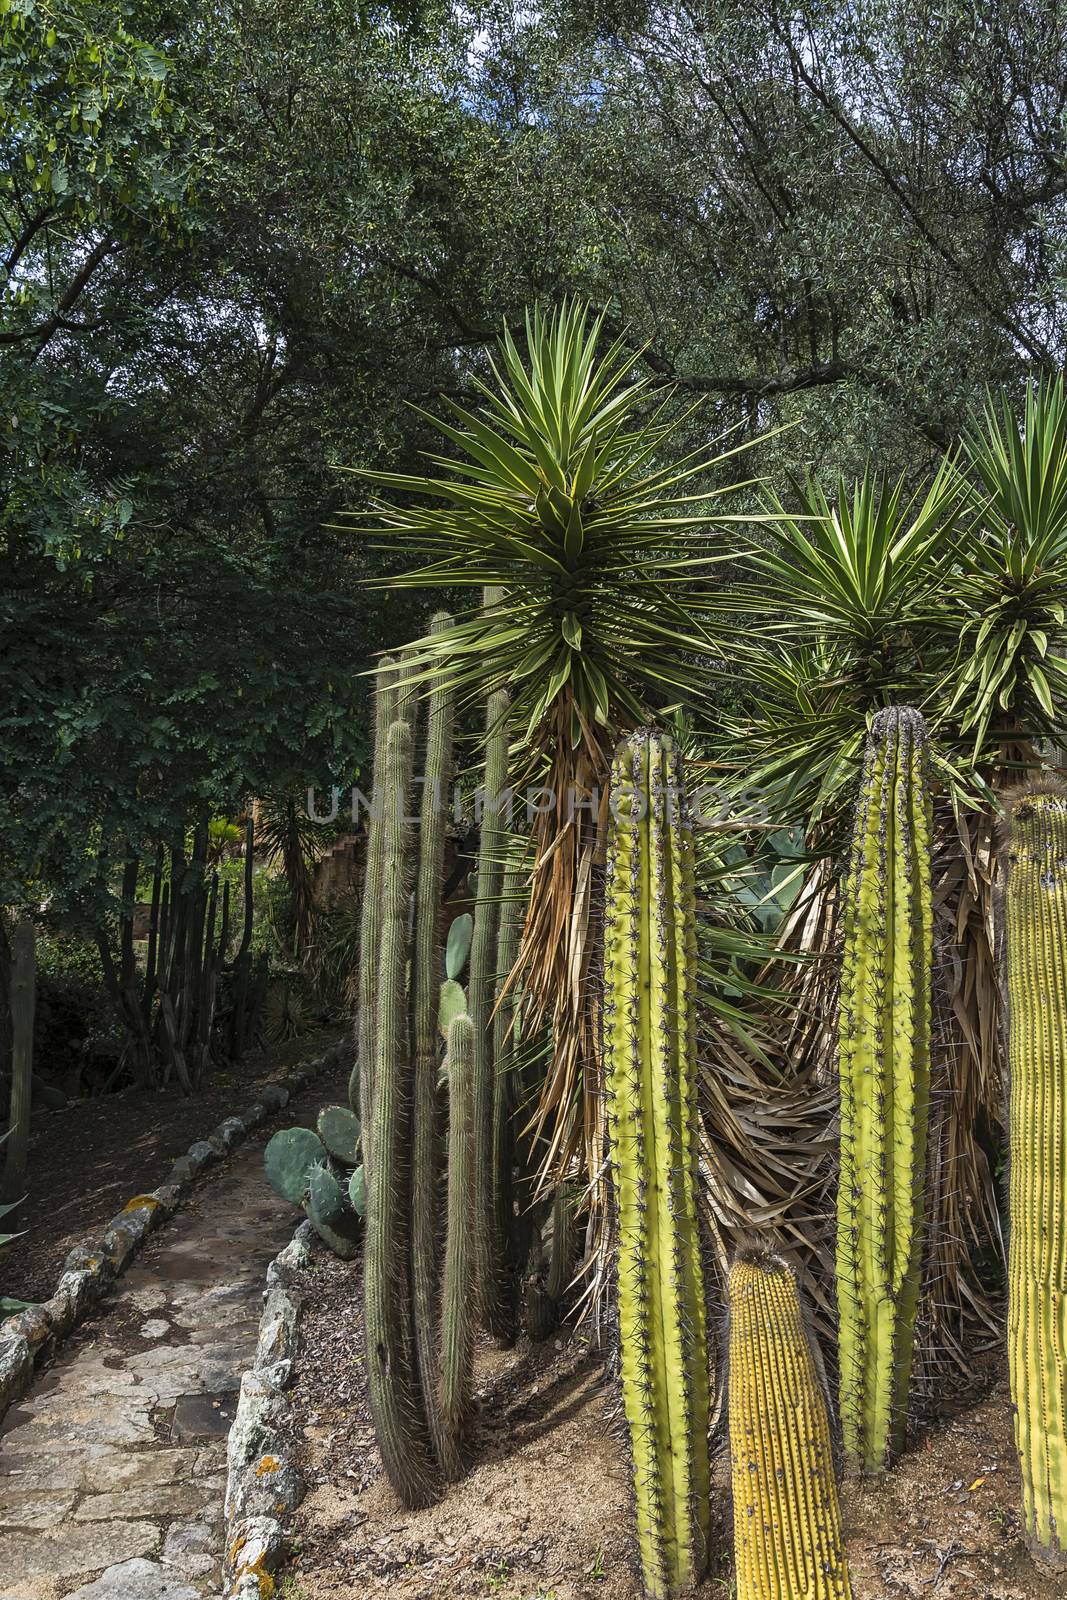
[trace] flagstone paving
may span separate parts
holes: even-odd
[[[262,1176],[262,1138],[251,1139],[195,1192],[191,1200],[163,1227],[23,1400],[9,1411],[0,1430],[0,1600],[194,1600],[219,1593],[227,1434],[244,1370],[254,1358],[266,1266],[291,1237],[298,1216],[276,1200]],[[303,1091],[282,1116],[306,1122],[341,1086],[323,1078]]]

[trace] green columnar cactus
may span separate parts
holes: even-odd
[[[411,1203],[412,1286],[416,1355],[424,1404],[436,1456],[444,1467],[452,1467],[450,1431],[439,1414],[439,1215],[441,1115],[438,1036],[442,954],[442,899],[449,777],[451,773],[453,732],[453,693],[444,670],[435,676],[428,695],[424,779],[420,806],[419,859],[416,883],[412,976],[413,1014],[413,1069]],[[441,612],[433,617],[430,631],[438,636],[452,626],[451,616]]]
[[[557,1187],[553,1200],[551,1219],[551,1255],[547,1286],[548,1296],[558,1306],[566,1296],[574,1276],[578,1249],[577,1198],[574,1184],[566,1181]]]
[[[383,862],[385,831],[382,825],[380,808],[384,801],[387,737],[395,716],[397,667],[391,657],[383,657],[376,672],[374,700],[375,733],[371,802],[372,814],[368,828],[361,914],[356,1056],[349,1083],[350,1108],[367,1124],[372,1103],[381,905],[383,886]]]
[[[473,1027],[469,1015],[456,1017],[450,1025],[446,1063],[449,1086],[449,1110],[446,1249],[442,1279],[441,1354],[439,1409],[445,1432],[442,1466],[447,1478],[454,1480],[462,1475],[464,1446],[471,1415],[476,1312],[470,1296],[471,1270],[473,1179]]]
[[[387,1474],[402,1503],[411,1508],[430,1503],[436,1488],[422,1395],[412,1349],[409,1281],[410,1059],[408,991],[407,986],[410,830],[407,820],[412,778],[413,740],[411,726],[398,720],[388,731],[381,825],[384,834],[376,1042],[368,1160],[365,1271],[365,1316],[369,1394],[378,1442]]]
[[[909,708],[889,708],[875,716],[867,746],[848,872],[843,891],[844,947],[839,1000],[839,1057],[841,1116],[837,1251],[841,1415],[847,1461],[855,1470],[880,1471],[903,1442],[920,1280],[929,1099],[932,921],[927,734],[921,714]]]
[[[795,1277],[783,1261],[762,1251],[741,1254],[729,1274],[729,1430],[732,1472],[735,1568],[738,1600],[852,1600],[843,1543],[826,1404],[813,1351],[803,1320]]]
[[[617,1202],[619,1313],[623,1402],[630,1435],[638,1535],[646,1592],[654,1600],[690,1589],[705,1569],[709,1531],[709,1398],[706,1317],[697,1212],[697,1130],[694,990],[696,950],[693,842],[675,747],[670,739],[643,729],[622,743],[614,759],[605,910],[604,1048],[611,1158]]]
[[[501,1253],[494,1204],[494,1121],[498,1088],[493,1052],[493,1013],[498,956],[498,937],[506,839],[502,824],[502,805],[508,771],[507,694],[501,690],[490,696],[487,709],[483,802],[477,877],[478,884],[468,986],[468,1006],[474,1032],[474,1270],[479,1313],[492,1332],[504,1332],[501,1290]]]
[[[1009,1364],[1016,1443],[1021,1469],[1025,1528],[1033,1553],[1052,1567],[1067,1567],[1067,1123],[1067,999],[1067,791],[1059,784],[1037,783],[1007,798],[1008,827],[1002,866],[1005,872],[1004,923],[1008,993],[1010,1094],[1010,1223],[1008,1293]]]
[[[498,996],[492,1017],[493,1109],[492,1197],[497,1268],[512,1266],[515,1197],[513,1179],[516,1130],[516,1087],[521,1003],[518,985],[513,985],[503,994],[502,989],[517,960],[523,919],[522,862],[515,847],[509,847],[502,877],[496,960],[496,988]],[[514,1294],[509,1305],[500,1300],[501,1321],[514,1321]]]

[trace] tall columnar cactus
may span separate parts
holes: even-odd
[[[638,1537],[647,1594],[655,1600],[692,1588],[704,1572],[709,1532],[709,1397],[706,1319],[697,1213],[697,1131],[694,991],[696,952],[693,840],[682,791],[677,753],[670,739],[642,730],[621,744],[614,761],[606,895],[604,1045],[611,1157],[617,1201],[619,1310],[623,1399],[632,1451]]]
[[[422,1393],[412,1348],[409,1276],[410,1045],[407,989],[410,831],[407,819],[412,777],[412,729],[406,722],[396,721],[388,731],[381,822],[383,830],[383,866],[375,1048],[367,1173],[365,1276],[365,1316],[369,1394],[377,1437],[388,1477],[406,1506],[415,1507],[432,1500],[436,1485]]]
[[[375,736],[371,795],[372,817],[368,828],[361,914],[359,983],[356,1054],[349,1085],[350,1108],[359,1115],[366,1130],[372,1105],[380,926],[385,838],[380,809],[385,797],[386,745],[396,706],[396,666],[391,657],[383,657],[376,672],[374,699]]]
[[[516,1139],[516,1117],[522,1113],[518,1103],[518,1066],[520,1058],[521,995],[517,983],[503,992],[503,986],[514,967],[518,955],[523,916],[522,886],[523,874],[521,859],[515,847],[509,847],[502,877],[496,959],[496,982],[497,998],[492,1018],[493,1104],[492,1155],[492,1192],[496,1262],[514,1270],[521,1264],[513,1258],[521,1229],[516,1227],[513,1173]],[[514,1319],[514,1294],[510,1306],[500,1308]],[[519,1206],[525,1205],[527,1197],[519,1194]]]
[[[737,1600],[852,1600],[847,1565],[843,1547],[826,1403],[814,1354],[804,1323],[795,1278],[783,1261],[758,1250],[740,1255],[729,1274],[729,1414]]]
[[[474,1199],[474,1266],[479,1310],[487,1326],[494,1332],[505,1332],[501,1293],[502,1242],[498,1236],[494,1173],[494,1123],[499,1095],[504,1092],[495,1069],[493,1053],[493,1012],[497,981],[498,940],[506,842],[502,809],[508,771],[507,693],[500,690],[489,697],[486,722],[486,743],[476,905],[468,984],[469,1010],[474,1030]]]
[[[1060,784],[1034,784],[1007,800],[1008,830],[1002,866],[1005,871],[1004,918],[1009,1016],[1010,1116],[1010,1222],[1008,1318],[1009,1363],[1016,1443],[1021,1470],[1025,1527],[1034,1554],[1054,1566],[1067,1568],[1067,1113],[1067,791]]]
[[[880,1471],[903,1443],[920,1281],[929,1100],[932,927],[927,734],[921,714],[909,708],[889,708],[875,716],[867,746],[848,871],[843,893],[844,947],[839,1003],[839,1055],[841,1122],[837,1249],[841,1413],[846,1456],[853,1469]]]
[[[453,695],[444,670],[435,675],[428,695],[424,777],[420,807],[419,846],[412,959],[413,1026],[413,1074],[411,1196],[411,1256],[416,1354],[427,1419],[438,1459],[447,1470],[454,1468],[452,1438],[439,1412],[439,1290],[440,1144],[441,1132],[438,1035],[442,952],[442,899],[449,780],[451,772],[453,733]],[[451,617],[441,612],[432,619],[431,634],[440,635],[453,625]]]
[[[442,1279],[441,1356],[439,1411],[446,1440],[441,1462],[447,1478],[456,1479],[463,1473],[464,1445],[471,1418],[473,1366],[477,1313],[470,1294],[471,1271],[473,1179],[473,1028],[469,1015],[454,1017],[449,1028],[446,1062],[449,1085],[449,1114],[446,1247]]]

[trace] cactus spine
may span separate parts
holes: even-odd
[[[814,1355],[805,1327],[795,1277],[782,1260],[756,1251],[738,1258],[729,1274],[729,1414],[737,1600],[852,1600],[843,1545],[826,1404]]]
[[[453,733],[453,695],[443,670],[432,679],[428,700],[424,779],[420,808],[419,862],[416,885],[413,954],[413,1073],[411,1207],[412,1282],[416,1354],[428,1422],[438,1460],[447,1471],[454,1467],[452,1440],[438,1410],[439,1370],[439,1201],[441,1116],[440,1111],[438,1037],[442,949],[442,900],[448,779],[451,769]],[[438,636],[452,626],[452,618],[440,612],[432,618],[431,633]]]
[[[372,1108],[380,922],[383,887],[385,832],[379,809],[385,802],[387,741],[396,706],[396,666],[391,658],[383,657],[376,672],[374,702],[375,735],[371,799],[372,815],[368,829],[360,930],[360,958],[356,1056],[349,1084],[349,1101],[351,1109],[360,1116],[366,1131]]]
[[[623,742],[616,755],[612,775],[614,820],[609,839],[606,895],[604,1045],[609,1129],[618,1218],[618,1288],[623,1401],[631,1442],[638,1535],[646,1592],[654,1600],[691,1588],[704,1573],[709,1532],[708,1369],[705,1308],[696,1204],[697,1150],[694,990],[696,951],[693,845],[674,743],[652,732],[642,730]]]
[[[494,1127],[498,1114],[498,1098],[503,1092],[493,1059],[493,1010],[498,958],[498,941],[506,839],[502,824],[503,795],[507,784],[508,763],[507,694],[499,690],[489,697],[486,721],[486,746],[477,893],[469,978],[469,1009],[474,1031],[474,1093],[474,1266],[479,1310],[484,1322],[494,1333],[506,1332],[501,1290],[502,1244],[497,1227]]]
[[[1008,1316],[1009,1362],[1016,1444],[1021,1470],[1025,1528],[1033,1552],[1052,1566],[1067,1567],[1067,1188],[1067,1118],[1067,994],[1067,792],[1060,785],[1036,784],[1009,800],[1004,899],[1010,1078],[1010,1220]]]
[[[447,1478],[457,1479],[463,1472],[463,1445],[470,1421],[476,1310],[470,1296],[473,1182],[473,1027],[469,1015],[455,1017],[449,1027],[447,1059],[449,1086],[448,1186],[446,1247],[442,1281],[440,1411],[446,1440],[442,1463]]]
[[[410,1065],[407,963],[409,825],[406,821],[412,777],[412,729],[398,720],[388,730],[381,816],[383,865],[374,1067],[368,1160],[365,1271],[365,1316],[370,1403],[386,1473],[404,1504],[413,1508],[430,1502],[436,1486],[417,1371],[413,1361],[408,1273],[408,1166],[410,1125]]]
[[[932,919],[927,735],[921,714],[909,708],[888,708],[876,715],[868,739],[843,902],[844,946],[839,1003],[839,1052],[841,1127],[837,1244],[837,1283],[842,1427],[848,1464],[862,1471],[880,1471],[903,1442],[920,1279],[930,1075]]]

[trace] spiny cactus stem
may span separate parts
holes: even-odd
[[[681,806],[671,816],[664,797],[680,795],[680,776],[673,744],[643,731],[621,745],[613,769],[615,816],[609,848],[605,929],[605,987],[610,1000],[605,1023],[605,1064],[618,1216],[618,1277],[622,1388],[633,1459],[638,1535],[646,1591],[654,1600],[685,1591],[703,1575],[709,1531],[708,1395],[706,1321],[696,1208],[695,1025],[691,984],[696,945],[691,831]]]
[[[1067,792],[1060,784],[1038,782],[1008,800],[1009,833],[1003,858],[1006,961],[1009,1007],[1010,1125],[1010,1222],[1008,1282],[1009,1368],[1026,1533],[1033,1553],[1044,1565],[1067,1570],[1067,1124]]]
[[[440,1415],[446,1437],[442,1463],[446,1477],[455,1480],[463,1474],[464,1445],[470,1421],[476,1313],[470,1294],[473,1208],[473,1028],[469,1015],[454,1017],[449,1029],[447,1057],[449,1084],[448,1184],[446,1244],[442,1286]]]
[[[442,950],[441,932],[447,790],[451,770],[453,731],[453,695],[443,670],[432,679],[427,705],[424,783],[421,798],[412,973],[414,1013],[411,1198],[411,1241],[413,1306],[416,1355],[426,1415],[436,1455],[446,1473],[454,1466],[452,1441],[438,1410],[440,1375],[438,1312],[441,1118],[438,1078],[438,1015]],[[453,625],[451,617],[441,612],[432,619],[431,634],[438,637]]]
[[[360,923],[360,954],[356,1057],[349,1085],[349,1102],[352,1110],[361,1116],[366,1142],[372,1105],[380,931],[385,839],[382,810],[385,803],[386,751],[389,730],[393,722],[396,702],[396,665],[391,657],[383,657],[376,672],[374,702],[375,736],[371,796],[372,814],[368,825]]]
[[[494,1118],[498,1090],[493,1053],[493,1015],[505,839],[501,806],[508,772],[507,694],[499,690],[490,696],[487,707],[484,793],[478,866],[478,887],[469,971],[469,1009],[474,1031],[474,1142],[475,1278],[480,1315],[492,1332],[503,1332],[500,1287],[503,1242],[498,1239],[494,1201]]]
[[[742,1256],[731,1269],[729,1280],[729,1424],[733,1493],[735,1566],[738,1600],[802,1597],[806,1600],[850,1600],[851,1589],[842,1540],[826,1403],[801,1310],[795,1279],[784,1263],[764,1253]]]
[[[409,825],[407,821],[413,752],[413,733],[408,723],[396,721],[388,731],[384,817],[385,836],[374,1087],[367,1180],[365,1307],[368,1383],[375,1428],[386,1472],[401,1501],[410,1508],[428,1504],[436,1490],[420,1387],[412,1361],[408,1277],[407,1197],[410,1149],[409,1062],[407,959]]]
[[[920,1278],[929,1097],[932,904],[930,881],[930,805],[925,724],[917,711],[892,707],[876,715],[868,742],[844,894],[844,944],[839,1003],[841,1130],[837,1255],[842,1424],[849,1465],[864,1471],[881,1470],[903,1443]]]

